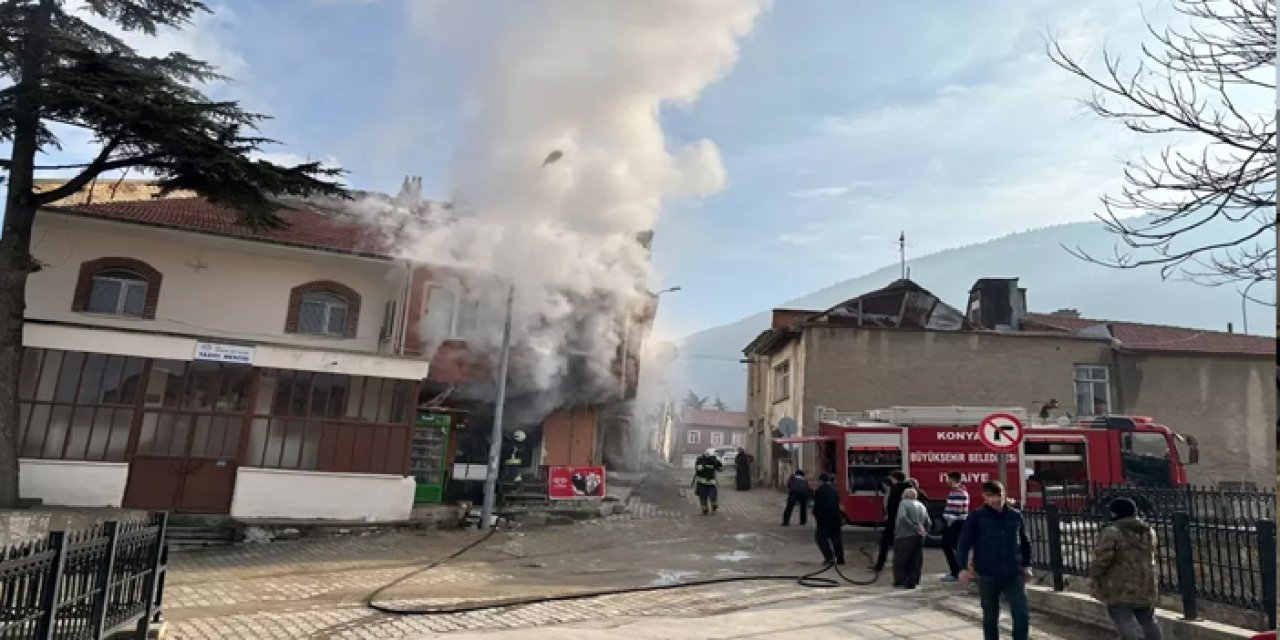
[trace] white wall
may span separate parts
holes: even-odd
[[[27,318],[157,331],[350,350],[376,351],[386,303],[398,299],[401,281],[393,263],[240,240],[41,212],[36,218],[32,251],[45,267],[29,277]],[[107,256],[141,259],[163,275],[155,320],[123,318],[71,311],[72,299],[82,262]],[[332,280],[352,288],[362,296],[357,337],[352,339],[300,336],[284,332],[290,290],[297,285],[317,280]]]
[[[21,498],[32,499],[38,498],[50,505],[98,507],[106,506],[117,507],[121,505],[128,476],[128,464],[116,463],[20,459],[19,493]]]
[[[239,468],[230,516],[240,518],[281,518],[380,522],[409,520],[412,508],[416,484],[412,478],[396,476],[314,472],[251,468]]]

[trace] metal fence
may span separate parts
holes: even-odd
[[[1127,497],[1137,504],[1141,516],[1153,527],[1158,536],[1157,563],[1161,591],[1180,596],[1184,615],[1190,619],[1198,618],[1198,602],[1205,601],[1265,613],[1272,629],[1276,626],[1276,556],[1275,493],[1264,491],[1235,491],[1190,487],[1173,489],[1099,485],[1068,490],[1046,491],[1044,507],[1023,511],[1033,548],[1033,564],[1037,569],[1050,571],[1055,591],[1065,589],[1065,576],[1087,577],[1099,533],[1110,521],[1109,504],[1118,497]]]
[[[159,512],[140,522],[106,522],[87,530],[71,532],[56,531],[39,540],[0,549],[0,640],[98,639],[133,628],[139,638],[145,638],[152,623],[158,621],[167,559],[167,515]]]

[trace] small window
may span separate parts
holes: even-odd
[[[298,320],[298,333],[334,336],[345,336],[347,332],[347,319],[349,315],[349,304],[342,297],[326,292],[314,292],[303,295],[300,305]]]
[[[717,431],[712,432],[710,437],[712,446],[722,446],[724,443],[724,433]]]
[[[360,314],[361,297],[358,292],[340,283],[332,281],[314,281],[294,287],[290,292],[284,332],[305,335],[350,338],[357,337],[357,325]]]
[[[1107,415],[1111,412],[1109,377],[1109,370],[1106,366],[1088,365],[1077,365],[1075,369],[1074,382],[1077,415],[1084,416],[1096,416]]]
[[[687,434],[687,444],[700,444],[701,440],[701,432],[697,430],[690,430]]]
[[[778,402],[786,399],[790,397],[791,387],[791,379],[790,364],[788,360],[773,368],[773,401]]]
[[[87,307],[88,312],[95,313],[141,317],[144,313],[148,287],[148,282],[140,275],[126,270],[105,270],[93,275]]]
[[[732,444],[735,446],[741,446],[745,445],[746,441],[746,434],[742,433],[732,433]]]

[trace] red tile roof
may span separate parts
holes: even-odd
[[[254,230],[237,223],[237,213],[230,208],[210,203],[206,199],[193,197],[107,202],[50,208],[55,211],[94,218],[238,238],[248,240],[345,253],[352,253],[391,258],[390,248],[385,238],[376,228],[358,221],[336,218],[305,209],[282,209],[276,213],[288,225],[279,229]]]
[[[687,425],[692,425],[737,428],[747,429],[748,421],[746,412],[693,409],[686,408],[682,410],[681,421]]]
[[[1025,320],[1037,327],[1074,333],[1092,327],[1105,326],[1124,348],[1142,351],[1275,356],[1277,344],[1276,338],[1170,326],[1091,319],[1071,316],[1031,313]]]

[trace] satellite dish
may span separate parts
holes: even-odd
[[[777,428],[783,437],[791,437],[795,435],[797,430],[797,425],[794,419],[788,417],[784,417],[779,420]]]

